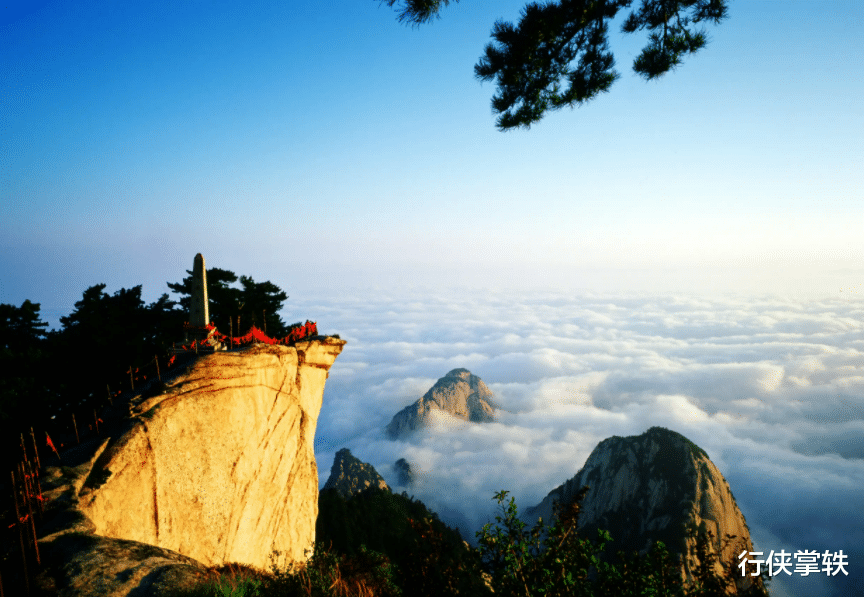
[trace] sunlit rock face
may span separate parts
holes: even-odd
[[[493,394],[481,379],[466,369],[460,368],[451,371],[437,381],[424,396],[395,415],[387,427],[387,434],[392,439],[404,438],[416,430],[428,427],[436,411],[443,412],[463,420],[478,423],[494,421],[496,407]]]
[[[336,453],[329,477],[322,490],[333,489],[346,499],[369,488],[391,491],[389,487],[372,465],[363,462],[351,454],[350,450],[343,448]]]
[[[577,475],[549,493],[540,504],[525,511],[523,518],[532,524],[540,517],[549,523],[553,518],[553,503],[570,504],[582,486],[590,487],[582,502],[578,529],[585,536],[594,539],[598,528],[608,530],[613,538],[612,549],[645,553],[655,541],[661,541],[673,552],[686,555],[682,562],[682,573],[689,581],[698,562],[695,555],[695,538],[689,538],[688,529],[693,528],[712,533],[714,553],[718,553],[727,534],[738,537],[721,550],[721,561],[734,561],[743,549],[752,550],[749,529],[725,479],[703,450],[678,433],[659,427],[654,427],[639,436],[611,437],[597,445]]]
[[[211,567],[230,561],[266,569],[273,548],[283,552],[284,561],[302,561],[314,542],[317,513],[318,475],[312,446],[327,373],[346,342],[331,337],[296,343],[296,347],[258,345],[238,352],[219,352],[201,358],[168,384],[163,394],[135,399],[130,404],[131,417],[123,433],[111,439],[96,460],[77,494],[77,508],[92,524],[95,535],[139,542],[171,550]]]

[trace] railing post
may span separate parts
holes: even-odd
[[[25,493],[25,503],[26,503],[32,536],[33,545],[36,556],[37,565],[41,565],[37,539],[35,528],[35,524],[31,502],[31,496],[33,495],[32,488],[27,477],[26,468],[24,463],[19,463],[19,473],[22,479]]]
[[[37,469],[34,471],[32,468],[31,463],[28,463],[28,467],[31,477],[31,486],[34,479],[36,483],[36,489],[38,489],[38,502],[40,517],[44,515],[43,498],[41,488],[41,483],[39,479],[39,470]],[[35,491],[34,496],[35,498]]]
[[[34,430],[33,432],[33,428],[31,425],[31,437],[33,444],[36,461],[36,463],[37,469],[41,468],[41,465],[38,453],[37,445],[36,444]],[[0,595],[0,597],[2,597],[2,595]]]
[[[22,432],[20,436],[21,441],[20,446],[21,444],[24,460],[28,460],[26,449]]]
[[[24,540],[24,536],[22,527],[20,511],[18,507],[17,488],[14,471],[10,471],[12,481],[13,499],[16,518],[16,526],[18,526],[19,536],[19,541],[21,550],[24,574],[25,580],[26,592],[29,597],[30,593],[29,577]]]

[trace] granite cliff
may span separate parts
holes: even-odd
[[[655,541],[663,541],[672,552],[682,555],[682,575],[691,580],[697,561],[694,556],[695,540],[689,530],[696,529],[701,533],[710,532],[713,537],[713,552],[726,562],[734,560],[742,549],[752,550],[749,529],[725,479],[703,450],[678,433],[659,427],[654,427],[639,436],[621,437],[614,436],[603,441],[593,450],[582,469],[572,478],[552,491],[535,507],[526,509],[523,519],[535,523],[539,517],[551,522],[554,503],[569,504],[583,486],[590,488],[583,499],[579,522],[579,531],[593,539],[598,528],[608,530],[612,536],[614,550],[646,552]],[[722,540],[728,533],[738,538],[723,548]]]
[[[314,542],[317,513],[318,475],[312,446],[328,371],[345,344],[344,340],[322,337],[296,343],[293,347],[256,345],[240,351],[220,352],[201,357],[171,379],[126,402],[123,421],[80,466],[47,469],[47,515],[40,540],[47,566],[39,582],[56,590],[59,596],[159,594],[158,586],[176,585],[184,578],[198,577],[206,567],[233,562],[266,569],[273,549],[283,552],[284,562],[302,561]]]
[[[390,491],[389,487],[372,465],[363,462],[351,454],[350,449],[344,448],[336,453],[329,478],[321,490],[334,489],[344,498],[349,498],[358,493],[371,488]]]
[[[396,414],[386,428],[388,436],[392,439],[404,438],[416,430],[429,427],[434,411],[448,413],[458,419],[478,423],[495,421],[496,406],[492,392],[480,378],[462,367],[451,371],[441,378],[419,399]]]

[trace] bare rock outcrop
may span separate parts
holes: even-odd
[[[390,491],[389,487],[372,465],[363,462],[351,454],[350,449],[344,448],[336,453],[329,477],[322,490],[334,489],[343,497],[347,499],[358,493],[370,488]]]
[[[582,487],[590,487],[582,501],[579,522],[579,532],[593,539],[598,528],[608,530],[612,537],[614,550],[646,552],[656,540],[663,541],[670,551],[682,556],[682,573],[689,582],[696,567],[694,530],[703,533],[710,532],[714,539],[712,549],[725,562],[733,561],[743,549],[752,550],[752,543],[745,519],[738,507],[726,480],[704,451],[682,435],[664,428],[654,427],[639,436],[611,437],[597,445],[577,475],[552,491],[535,507],[526,509],[523,519],[534,523],[539,518],[551,523],[555,501],[564,505],[571,503]],[[738,538],[724,547],[723,539],[728,533]]]
[[[394,463],[393,467],[397,480],[397,485],[405,487],[412,487],[416,479],[416,476],[409,462],[405,458],[401,458]]]
[[[297,343],[294,347],[256,345],[241,351],[219,352],[201,357],[155,392],[148,392],[128,402],[129,414],[120,430],[102,442],[92,459],[77,468],[48,469],[46,475],[58,479],[46,503],[53,513],[39,544],[57,565],[43,575],[65,595],[78,595],[75,586],[95,585],[108,587],[98,595],[159,594],[148,587],[177,584],[182,578],[197,578],[207,568],[232,562],[267,570],[273,549],[283,552],[281,564],[306,560],[305,551],[314,545],[319,477],[312,447],[327,373],[346,342],[335,338],[320,337]]]
[[[415,431],[429,426],[432,413],[436,411],[445,412],[462,420],[479,423],[495,421],[496,406],[493,394],[481,379],[463,367],[451,371],[437,381],[424,396],[395,415],[385,430],[391,439],[403,438]]]
[[[41,536],[39,540],[42,565],[34,582],[39,594],[63,597],[125,597],[137,595],[156,597],[168,595],[180,588],[189,588],[213,575],[201,562],[173,551],[140,542],[95,535],[95,526],[78,508],[78,493],[91,468],[94,459],[76,467],[53,467],[47,470],[42,480],[46,524],[40,526]]]

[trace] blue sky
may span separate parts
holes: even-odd
[[[710,45],[668,76],[648,84],[630,71],[645,36],[614,33],[610,41],[622,76],[609,93],[580,108],[551,114],[530,130],[498,133],[489,104],[495,85],[475,81],[473,71],[496,18],[517,19],[523,1],[462,2],[445,9],[440,20],[416,30],[397,24],[394,11],[375,0],[327,3],[195,2],[134,4],[49,2],[6,8],[0,36],[0,199],[0,302],[40,301],[49,320],[68,312],[87,286],[105,281],[109,291],[142,283],[150,301],[181,277],[198,251],[213,265],[275,282],[292,295],[394,285],[676,290],[715,292],[803,292],[832,295],[864,281],[860,244],[864,115],[862,111],[862,2],[732,2],[728,21],[709,28]]]

